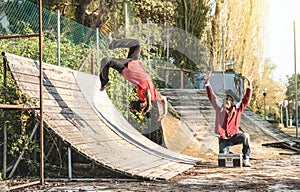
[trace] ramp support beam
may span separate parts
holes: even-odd
[[[71,152],[71,148],[72,147],[68,146],[68,174],[69,180],[72,180],[72,165]]]

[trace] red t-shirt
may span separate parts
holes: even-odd
[[[147,72],[143,66],[141,61],[139,60],[134,60],[129,62],[127,67],[121,72],[125,79],[126,79],[135,85],[136,85],[137,92],[138,96],[141,101],[145,101],[146,99],[144,96],[144,91],[146,90],[150,90],[151,95],[151,99],[152,101],[159,100],[157,101],[162,101],[162,97],[160,93],[156,90],[152,80],[150,76]]]

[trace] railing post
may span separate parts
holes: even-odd
[[[72,147],[68,146],[68,176],[69,180],[72,180],[72,158],[71,155],[72,157],[71,152],[71,148]]]
[[[3,176],[2,176],[4,180],[6,178],[7,166],[7,124],[5,121],[4,125],[3,134],[4,134],[3,143]],[[7,59],[5,55],[5,52],[2,52],[3,59],[4,71],[4,87],[6,87],[6,82],[7,66]]]
[[[60,55],[61,57],[60,48],[60,34],[61,36],[60,32],[60,28],[61,30],[60,25],[60,11],[58,8],[57,13],[57,58],[58,66],[59,66],[61,65],[60,60],[61,62],[61,58]]]
[[[182,69],[180,69],[180,76],[181,82],[180,89],[183,89],[184,87],[184,73]]]
[[[4,71],[4,75],[3,73],[4,77],[4,87],[6,87],[6,84],[7,80],[6,82],[7,72],[7,59],[5,55],[5,52],[2,52],[3,59]]]
[[[96,28],[96,67],[99,67],[100,70],[99,63],[99,28]]]
[[[94,61],[94,54],[95,53],[91,52],[91,74],[95,75],[93,74],[95,74],[95,69],[93,68],[95,68],[94,64],[95,66]]]
[[[3,134],[4,132],[3,140],[4,138],[3,143],[3,174],[2,179],[6,179],[7,175],[6,176],[7,168],[7,124],[5,121],[4,125]]]

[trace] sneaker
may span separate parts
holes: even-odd
[[[107,47],[109,50],[110,44],[111,44],[113,40],[112,35],[112,33],[110,32],[107,37]]]
[[[110,83],[109,82],[107,83],[103,86],[101,86],[100,91],[103,91],[110,87]]]
[[[250,159],[244,159],[243,164],[245,167],[251,167],[252,166],[249,160]]]

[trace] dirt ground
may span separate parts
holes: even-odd
[[[176,177],[169,181],[152,181],[130,182],[113,181],[107,182],[78,182],[56,183],[46,183],[45,187],[38,186],[21,190],[24,191],[72,191],[76,192],[85,191],[122,191],[126,192],[133,191],[151,191],[155,192],[160,191],[186,192],[197,191],[300,191],[300,155],[293,155],[291,156],[283,156],[282,158],[262,160],[252,160],[253,166],[245,168],[220,168],[213,164],[209,164],[196,167],[193,168]]]
[[[116,180],[102,181],[70,182],[46,182],[44,186],[37,185],[13,191],[52,191],[76,192],[89,191],[104,191],[109,192],[114,191],[127,192],[134,191],[157,192],[170,191],[175,192],[208,191],[300,191],[300,155],[289,152],[284,150],[265,147],[261,149],[267,153],[269,157],[258,155],[256,159],[255,156],[251,159],[252,167],[238,167],[230,168],[218,167],[216,157],[212,157],[207,159],[200,165],[188,170],[168,181],[120,181]]]

